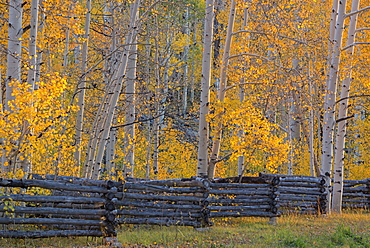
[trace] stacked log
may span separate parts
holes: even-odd
[[[279,183],[279,179],[274,177],[265,179],[259,178],[244,177],[242,178],[215,179],[215,183],[211,183],[211,190],[209,191],[210,203],[207,209],[210,213],[210,218],[225,217],[249,217],[253,216],[262,217],[274,217],[279,216],[279,206],[277,201],[279,194],[277,186]]]
[[[343,208],[359,208],[370,209],[370,179],[365,179],[363,180],[344,180],[343,191],[343,205],[342,203]]]
[[[0,220],[0,224],[16,227],[20,227],[25,230],[8,230],[0,231],[0,237],[25,238],[33,238],[62,236],[115,236],[115,230],[111,225],[115,225],[114,218],[109,218],[112,214],[113,209],[111,207],[109,196],[118,190],[113,186],[118,186],[114,182],[104,181],[96,181],[79,178],[54,178],[48,178],[19,180],[13,179],[0,179],[0,187],[34,189],[23,194],[0,194],[0,213],[2,213]],[[35,194],[35,189],[44,189],[36,191],[44,193]],[[53,194],[58,191],[60,194]]]
[[[124,186],[124,190],[122,194],[118,194],[116,199],[113,200],[116,207],[117,221],[118,224],[131,224],[168,225],[175,225],[199,227],[209,225],[209,220],[206,209],[209,184],[207,180],[196,178],[188,179],[158,180],[149,181],[143,180],[131,180],[126,182]]]
[[[325,179],[321,177],[301,176],[268,174],[264,173],[260,173],[260,177],[265,178],[269,178],[279,176],[280,180],[280,184],[278,186],[278,190],[280,193],[279,199],[278,199],[282,214],[294,213],[297,214],[316,214],[325,213],[326,206],[327,202],[326,183]]]

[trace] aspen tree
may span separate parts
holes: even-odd
[[[333,193],[332,206],[332,210],[338,213],[341,213],[342,207],[343,181],[343,170],[344,158],[345,142],[347,125],[348,101],[349,94],[351,82],[352,72],[352,64],[351,62],[354,51],[354,46],[350,46],[346,51],[348,55],[347,57],[349,65],[348,63],[345,73],[347,74],[342,82],[341,89],[338,114],[337,121],[337,129],[335,145],[334,170],[333,168],[334,176]],[[355,41],[355,36],[358,14],[350,16],[350,21],[349,25],[347,41],[346,46],[352,45]],[[360,0],[352,0],[351,12],[356,12],[359,7]]]
[[[232,0],[230,6],[230,10],[226,38],[222,60],[220,68],[220,87],[218,93],[218,99],[221,103],[225,100],[227,81],[227,75],[229,60],[231,44],[232,44],[232,36],[234,25],[235,19],[236,5],[236,1]],[[216,127],[216,131],[212,145],[212,149],[209,162],[208,169],[208,178],[214,178],[216,166],[216,164],[218,161],[221,140],[222,138],[222,131],[223,127],[221,123]],[[218,117],[222,119],[222,115]]]
[[[130,124],[125,127],[124,135],[125,133],[124,141],[124,145],[126,153],[125,166],[125,176],[133,177],[134,175],[135,139],[135,125],[134,123],[136,118],[135,109],[135,102],[136,86],[135,88],[136,80],[137,56],[137,37],[134,37],[133,44],[131,47],[131,51],[128,60],[127,76],[125,93],[126,97],[126,115],[125,121]],[[134,5],[131,3],[131,16],[138,16],[138,13],[132,13]]]
[[[335,32],[333,42],[333,47],[331,53],[331,59],[329,71],[329,76],[327,80],[325,93],[324,110],[323,130],[322,153],[322,172],[327,178],[327,184],[331,185],[330,184],[330,180],[333,162],[333,136],[335,124],[335,106],[336,96],[335,98],[339,70],[340,56],[341,49],[345,15],[346,4],[346,0],[341,0],[343,1],[339,1],[338,16],[336,21]],[[327,212],[330,213],[331,209],[331,197],[328,191],[328,201]]]
[[[136,0],[132,9],[133,14],[130,19],[129,33],[126,38],[121,58],[112,78],[112,82],[107,86],[105,96],[101,102],[101,106],[95,119],[94,133],[91,135],[89,143],[92,148],[88,147],[89,151],[85,171],[88,171],[89,177],[95,179],[99,178],[99,174],[101,169],[103,156],[110,130],[112,126],[112,122],[119,97],[122,89],[123,81],[126,77],[126,71],[128,62],[128,58],[132,49],[132,42],[134,41],[138,31],[136,14],[137,15],[140,4],[140,0]]]
[[[75,154],[75,159],[78,167],[80,166],[81,160],[81,151],[82,147],[81,147],[84,124],[85,99],[86,85],[86,72],[87,64],[88,48],[88,44],[90,33],[91,8],[91,0],[86,0],[86,10],[85,25],[84,41],[82,51],[81,66],[81,70],[82,76],[79,84],[78,85],[78,102],[79,110],[77,115],[76,124],[76,146],[77,148]],[[69,34],[69,28],[67,28],[67,34]]]
[[[22,23],[23,8],[22,7],[23,1],[17,0],[9,0],[9,14],[8,37],[7,67],[5,86],[6,84],[6,94],[4,108],[7,111],[11,111],[10,106],[10,102],[15,100],[13,93],[13,89],[12,82],[16,81],[20,82],[21,78],[21,58],[22,36],[23,32]],[[16,163],[18,152],[16,151],[12,151],[13,157],[8,157],[8,166],[5,168],[8,173],[16,168]]]
[[[200,105],[199,124],[199,134],[198,155],[198,159],[197,176],[202,177],[207,177],[208,163],[208,148],[209,130],[209,126],[208,122],[206,118],[209,111],[209,94],[211,78],[212,46],[213,32],[214,10],[214,0],[206,0],[204,29],[203,46],[202,70],[201,87]]]

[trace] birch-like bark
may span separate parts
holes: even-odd
[[[226,92],[227,76],[228,64],[231,46],[232,42],[232,36],[235,18],[236,2],[232,0],[230,5],[230,9],[228,22],[228,26],[227,30],[223,56],[220,71],[220,86],[218,94],[218,99],[221,103],[225,100]],[[216,165],[219,155],[220,147],[222,136],[222,132],[223,126],[221,121],[216,128],[210,158],[208,170],[208,178],[213,179],[215,174]],[[223,118],[221,115],[217,118]]]
[[[17,0],[9,0],[9,13],[8,36],[8,44],[7,63],[6,82],[5,80],[6,90],[6,95],[4,103],[5,107],[3,108],[7,111],[10,111],[9,102],[15,100],[15,96],[12,95],[13,91],[13,87],[11,84],[12,81],[21,81],[21,48],[22,44],[21,40],[23,31],[22,26],[22,16],[23,12],[22,5],[23,1]],[[4,171],[9,172],[15,170],[16,166],[16,159],[17,155],[8,158],[8,165]],[[19,139],[16,145],[20,145]],[[13,154],[17,154],[15,151],[12,151]]]
[[[206,118],[209,112],[209,94],[211,79],[212,46],[213,34],[214,10],[214,0],[206,0],[205,19],[204,30],[202,64],[201,92],[200,105],[199,128],[198,158],[197,176],[202,177],[207,177],[208,161],[208,151],[209,129],[209,124]]]
[[[245,167],[245,159],[244,155],[242,155],[238,157],[238,176],[241,178],[243,175],[246,168]],[[244,85],[246,80],[244,75],[241,80],[240,90],[239,95],[241,105],[244,102],[245,98],[245,94]],[[244,18],[242,28],[242,30],[247,30],[248,16],[248,8],[245,8],[244,11]],[[244,134],[244,129],[243,131],[242,129],[238,131],[238,135],[241,139],[242,138]],[[246,69],[246,63],[244,60],[243,74],[243,76]],[[244,46],[247,46],[247,44],[244,44]]]
[[[185,17],[186,21],[185,26],[185,35],[187,35],[187,43],[185,47],[184,48],[184,55],[185,53],[184,60],[185,64],[184,65],[184,77],[183,75],[184,81],[184,85],[182,97],[182,103],[183,101],[182,110],[182,114],[185,118],[187,113],[188,92],[189,83],[188,72],[189,68],[188,63],[189,43],[189,34],[190,36],[189,27],[189,12],[188,7],[185,12]]]
[[[345,15],[346,0],[339,1],[338,14],[335,30],[331,60],[329,71],[329,75],[328,80],[326,86],[324,106],[323,134],[322,149],[322,174],[327,177],[327,184],[330,185],[330,181],[331,173],[333,162],[333,136],[335,124],[335,103],[336,97],[335,97],[337,86],[337,82],[339,71],[340,53],[341,49]],[[328,192],[328,200],[327,213],[330,213],[331,209],[331,199],[330,192]]]
[[[136,37],[134,37],[132,48],[128,61],[127,75],[126,88],[126,110],[125,119],[126,123],[134,123],[136,118],[135,109],[135,95],[136,91],[135,86],[136,78],[137,56],[137,45],[135,44],[137,41]],[[133,177],[134,175],[134,168],[135,146],[135,124],[132,124],[125,127],[124,135],[124,151],[126,152],[125,167],[125,172],[126,176]],[[134,5],[132,3],[131,8],[131,16],[135,15],[137,17],[139,13],[132,13]]]
[[[30,30],[29,51],[29,68],[27,80],[28,84],[31,86],[31,90],[35,88],[36,76],[36,67],[37,59],[36,61],[37,53],[37,40],[38,18],[38,10],[39,0],[32,0],[31,5],[31,15],[30,26],[31,26]]]
[[[352,63],[348,62],[348,65],[346,69],[347,76],[345,78],[342,83],[339,106],[338,116],[338,120],[344,119],[343,120],[338,122],[337,127],[336,141],[335,143],[336,147],[334,161],[334,180],[333,189],[332,210],[341,214],[342,206],[343,182],[343,170],[345,142],[347,121],[345,119],[347,117],[348,109],[348,100],[352,74],[351,76],[351,71]],[[348,31],[347,46],[355,42],[355,36],[358,14],[350,16],[350,22]],[[357,11],[359,7],[359,0],[352,0],[351,12]],[[348,55],[347,57],[348,61],[351,61],[354,51],[354,45],[352,47],[346,50]]]
[[[101,165],[107,141],[108,137],[110,131],[115,110],[121,92],[123,81],[126,76],[126,71],[128,62],[128,58],[132,49],[132,44],[135,39],[137,35],[138,30],[136,21],[137,19],[138,10],[140,5],[140,0],[136,0],[133,5],[132,11],[133,15],[131,16],[130,21],[129,32],[125,41],[126,45],[121,55],[121,59],[119,63],[118,69],[115,71],[111,85],[109,85],[108,90],[108,99],[106,106],[103,111],[104,120],[102,123],[103,125],[99,132],[102,134],[98,136],[99,142],[94,143],[98,146],[93,147],[92,153],[96,154],[95,159],[92,160],[91,168],[91,178],[96,180],[99,176],[99,173],[101,169]],[[94,137],[91,138],[95,139]]]
[[[84,37],[84,41],[82,51],[82,57],[81,72],[82,74],[80,82],[78,86],[78,102],[77,104],[79,108],[77,115],[76,124],[76,150],[74,155],[76,162],[77,167],[80,167],[81,161],[81,147],[83,131],[84,112],[85,108],[85,104],[86,72],[87,65],[88,45],[90,31],[91,11],[91,0],[86,0],[86,11]],[[70,29],[67,29],[68,34]]]
[[[23,1],[19,0],[9,0],[9,14],[8,37],[8,46],[7,63],[6,86],[5,111],[6,110],[10,111],[8,103],[16,98],[12,95],[13,89],[10,85],[11,81],[15,80],[20,81],[21,77],[21,47],[22,45],[21,40],[23,31],[22,26],[22,16],[23,12],[22,5]]]

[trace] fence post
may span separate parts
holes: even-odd
[[[321,176],[320,184],[319,186],[322,193],[318,198],[318,214],[326,214],[329,207],[330,207],[329,204],[328,199],[331,199],[328,197],[330,193],[331,195],[330,186],[330,177],[325,176]]]
[[[270,209],[271,213],[276,214],[276,216],[270,217],[270,219],[268,223],[272,225],[276,225],[277,223],[277,218],[279,215],[279,197],[278,199],[279,193],[279,189],[278,187],[280,183],[280,178],[278,177],[273,177],[270,183],[271,185],[271,192],[270,196],[271,200],[270,205],[271,206]]]
[[[117,233],[116,229],[117,225],[116,217],[115,204],[114,205],[115,200],[115,196],[118,192],[118,188],[110,186],[109,181],[107,184],[108,189],[108,193],[104,194],[103,197],[105,201],[104,207],[106,211],[105,219],[103,223],[104,243],[110,247],[122,247],[122,244],[119,243],[117,239]]]

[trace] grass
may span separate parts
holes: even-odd
[[[323,247],[370,248],[370,212],[357,212],[353,211],[344,213],[340,215],[333,214],[326,217],[302,216],[290,215],[279,218],[276,226],[268,224],[268,219],[264,218],[253,218],[223,219],[217,220],[214,226],[207,230],[198,231],[188,227],[183,227],[139,226],[126,226],[119,230],[118,240],[126,247],[142,248],[146,247],[151,248],[159,248],[176,247],[180,248],[193,247],[207,248],[236,247],[256,247],[260,248],[266,247],[270,248],[277,247],[296,247],[300,248]],[[4,239],[0,240],[0,247],[97,247],[103,247],[101,238],[84,238],[71,238],[31,239],[22,240]]]

